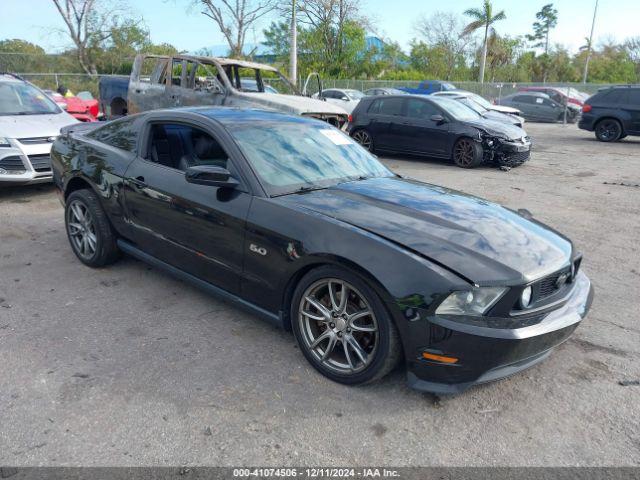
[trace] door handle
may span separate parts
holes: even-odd
[[[136,94],[137,93],[141,93],[141,89],[135,89]]]
[[[145,179],[143,176],[139,176],[131,180],[131,182],[135,185],[140,188],[143,188],[147,186],[146,182],[145,184]]]

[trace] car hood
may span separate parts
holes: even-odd
[[[525,131],[517,126],[486,118],[481,119],[466,121],[464,123],[483,130],[492,135],[503,137],[509,140],[518,140],[527,135]]]
[[[0,116],[0,137],[17,138],[46,137],[59,135],[61,128],[77,122],[73,117],[65,112],[57,114],[45,115],[22,115]]]
[[[514,116],[492,110],[488,110],[482,114],[486,119],[490,120],[517,126],[520,122],[519,118]]]
[[[534,220],[530,220],[506,208],[485,200],[441,187],[412,180],[390,177],[345,183],[327,189],[276,197],[281,201],[338,219],[391,241],[443,266],[478,285],[514,285],[534,280],[556,271],[567,265],[572,257],[572,244],[568,239],[546,226]]]
[[[334,114],[342,115],[346,117],[347,113],[343,108],[324,101],[303,96],[254,92],[239,92],[236,96],[239,98],[245,99],[257,105],[268,107],[281,111],[285,111],[295,114],[311,113]]]
[[[506,113],[519,115],[522,113],[516,108],[500,105],[494,105],[496,104],[492,105],[491,110],[503,113]]]

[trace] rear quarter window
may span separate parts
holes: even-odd
[[[640,88],[633,88],[629,90],[629,99],[628,103],[636,107],[640,107]]]
[[[602,97],[598,99],[607,104],[619,104],[626,103],[627,99],[628,90],[618,89],[613,89],[607,92],[604,92]]]
[[[402,109],[403,99],[399,98],[381,98],[375,102],[379,102],[378,113],[383,115],[400,116],[402,113]]]
[[[133,119],[128,118],[111,122],[87,134],[88,137],[100,142],[130,153],[135,153],[137,148],[137,132],[133,127]]]

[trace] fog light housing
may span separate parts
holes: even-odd
[[[520,298],[520,304],[521,308],[528,308],[531,303],[532,297],[532,288],[531,286],[527,286],[522,292]]]

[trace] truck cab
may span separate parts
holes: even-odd
[[[108,77],[101,80],[101,95],[105,92],[105,107],[108,117],[112,117],[163,108],[218,105],[248,108],[266,108],[278,110],[285,113],[312,116],[326,121],[339,128],[346,125],[348,115],[344,109],[324,101],[306,97],[275,68],[264,64],[235,59],[182,55],[168,56],[140,54],[136,57],[126,90],[113,95],[118,78]],[[110,89],[112,96],[106,95]]]

